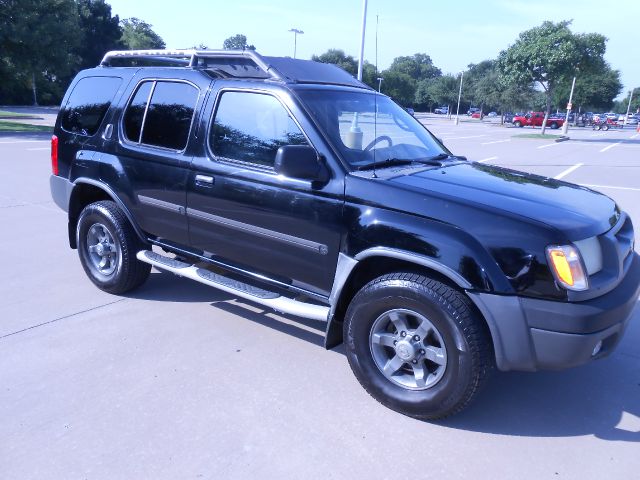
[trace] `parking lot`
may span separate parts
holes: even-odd
[[[544,479],[634,478],[638,475],[640,431],[640,308],[636,308],[628,332],[614,355],[592,364],[563,372],[496,373],[474,405],[459,415],[437,423],[419,422],[388,410],[371,399],[352,376],[341,346],[329,352],[322,348],[323,323],[279,315],[191,281],[154,271],[148,283],[132,294],[120,298],[98,291],[85,275],[74,251],[67,246],[66,214],[55,206],[49,195],[49,143],[47,135],[0,135],[0,213],[3,280],[0,287],[0,479],[90,479],[376,478],[441,478]],[[590,129],[571,129],[569,142],[512,137],[540,130],[505,128],[494,123],[464,122],[457,125],[442,116],[418,116],[454,152],[475,161],[531,172],[589,186],[612,197],[631,215],[640,233],[640,134],[633,129],[596,132]]]

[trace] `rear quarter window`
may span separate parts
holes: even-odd
[[[122,81],[120,77],[85,77],[78,81],[70,95],[62,113],[61,126],[63,130],[72,133],[87,136],[93,136],[98,130]]]

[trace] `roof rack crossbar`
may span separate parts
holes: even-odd
[[[253,50],[194,50],[190,49],[184,50],[179,49],[177,50],[132,50],[110,51],[105,54],[99,66],[105,67],[110,65],[111,60],[115,58],[144,58],[155,57],[188,59],[190,68],[195,68],[198,63],[198,58],[236,58],[241,57],[250,59],[262,70],[273,79],[280,80],[285,80],[284,76],[276,69],[267,63],[263,57]]]

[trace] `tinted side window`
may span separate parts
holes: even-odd
[[[190,84],[173,82],[157,82],[150,103],[143,128],[142,139],[143,144],[158,146],[176,150],[183,150],[186,146],[198,95],[198,90]]]
[[[142,129],[142,124],[147,103],[154,82],[144,82],[139,86],[124,115],[124,132],[127,139],[137,143],[140,141],[140,136]]]
[[[122,81],[120,77],[85,77],[77,82],[64,108],[61,121],[61,127],[68,132],[89,136],[93,135],[97,132],[108,109]]]
[[[210,133],[209,143],[214,154],[227,158],[272,167],[274,163],[276,153],[279,147],[285,145],[306,145],[307,141],[303,134],[281,103],[274,97],[270,95],[245,92],[225,92],[221,96]]]

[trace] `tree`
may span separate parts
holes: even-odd
[[[427,88],[427,92],[432,101],[440,105],[448,105],[450,113],[453,105],[457,103],[459,88],[460,76],[455,77],[451,74],[447,74],[433,79]]]
[[[124,47],[131,50],[150,49],[164,49],[166,45],[162,38],[154,32],[151,25],[137,18],[134,17],[122,20],[121,24],[122,28],[122,36],[120,40]]]
[[[74,53],[80,40],[79,35],[77,8],[73,0],[3,0],[0,4],[0,60],[3,77],[0,87],[0,95],[13,94],[13,101],[26,102],[30,90],[33,103],[37,104],[39,100],[45,103],[50,103],[59,97],[61,90],[67,85],[62,85],[60,79],[72,72],[77,62],[77,58]],[[43,87],[43,91],[39,93],[39,87]]]
[[[223,45],[223,49],[228,50],[244,50],[246,49],[251,50],[255,50],[255,45],[247,45],[247,37],[242,34],[237,34],[224,40]]]
[[[555,88],[562,79],[573,76],[580,68],[580,72],[589,70],[593,64],[603,60],[606,47],[606,38],[599,34],[575,34],[569,29],[570,21],[563,21],[556,23],[545,21],[542,25],[521,33],[515,43],[499,54],[498,65],[502,79],[507,83],[530,84],[534,83],[540,86],[544,91],[546,100],[546,112],[542,130],[544,134]]]
[[[77,6],[81,39],[76,52],[79,58],[79,69],[96,66],[107,51],[122,48],[121,38],[123,33],[118,16],[111,16],[111,6],[103,0],[76,0]]]
[[[381,91],[393,99],[397,103],[405,107],[412,105],[415,99],[416,86],[417,82],[407,74],[389,69],[382,72],[381,76],[383,79]]]
[[[640,113],[640,87],[633,88],[629,112],[632,113]],[[621,113],[625,113],[629,104],[629,92],[627,91],[623,97],[619,100],[614,103],[614,111]]]
[[[612,69],[605,61],[601,66],[591,71],[579,72],[576,77],[576,81],[572,103],[586,110],[607,110],[611,108],[614,100],[622,90],[622,85],[619,71]],[[569,99],[572,79],[568,77],[560,80],[554,93],[554,102],[557,107],[564,108]]]
[[[434,65],[429,55],[422,53],[417,53],[412,56],[401,56],[394,59],[387,71],[391,71],[403,73],[407,75],[416,81],[433,78],[441,76],[441,70]]]
[[[318,55],[313,55],[312,60],[317,62],[333,64],[343,69],[349,73],[355,76],[357,75],[358,63],[354,57],[346,54],[343,50],[337,49],[328,49],[325,53]]]

